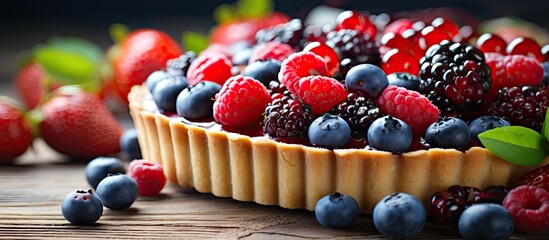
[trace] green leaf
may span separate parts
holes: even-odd
[[[491,153],[509,162],[517,165],[532,166],[540,164],[544,159],[547,154],[546,141],[542,135],[531,129],[520,126],[506,126],[489,130],[478,135],[481,142]]]
[[[101,48],[95,44],[87,40],[79,38],[73,37],[54,37],[48,40],[47,45],[49,47],[55,48],[63,51],[82,55],[88,58],[94,62],[98,64],[102,62],[103,58],[103,52]]]
[[[202,51],[208,47],[209,41],[207,36],[203,34],[196,32],[191,31],[187,31],[183,33],[182,38],[182,43],[184,47],[187,51],[193,51],[197,54],[198,54]]]
[[[129,27],[123,24],[117,23],[113,23],[115,24],[111,24],[108,29],[109,33],[109,34],[114,42],[117,43],[121,42],[122,40],[126,38],[126,37],[130,32],[130,31]]]
[[[213,17],[214,19],[217,23],[221,23],[231,21],[237,19],[237,13],[233,5],[229,4],[222,4],[220,5],[214,9],[213,13]]]
[[[546,111],[546,113],[542,129],[542,134],[548,142],[549,140],[549,111]],[[549,149],[549,146],[547,146],[548,147]]]
[[[46,70],[54,79],[66,85],[79,84],[91,81],[98,81],[100,77],[99,66],[92,58],[86,56],[86,55],[75,52],[68,51],[60,48],[45,46],[46,47],[41,47],[35,50],[34,54],[35,58]]]
[[[268,16],[273,10],[273,4],[271,0],[239,0],[237,3],[237,10],[238,14],[240,17],[245,19],[250,18],[260,18]]]

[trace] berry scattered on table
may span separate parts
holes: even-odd
[[[429,209],[430,215],[436,223],[457,223],[464,210],[474,204],[487,203],[492,203],[501,204],[509,191],[504,186],[498,185],[489,186],[482,190],[474,187],[466,186],[454,185],[449,187],[446,191],[433,193],[432,195]]]
[[[31,127],[25,118],[21,110],[1,99],[0,100],[0,164],[12,163],[13,159],[23,154],[28,148],[32,144],[33,138],[31,130]]]
[[[72,224],[77,225],[91,225],[95,223],[99,220],[102,215],[103,211],[103,205],[100,199],[97,195],[93,194],[91,189],[87,191],[82,190],[78,190],[74,192],[69,193],[64,199],[62,203],[61,210],[63,217]]]
[[[152,92],[152,97],[156,105],[162,113],[171,113],[176,112],[176,100],[179,95],[189,84],[184,76],[180,75],[173,75],[173,76],[160,80],[155,86]]]
[[[392,73],[387,75],[387,80],[388,78],[389,85],[392,85],[405,88],[409,90],[415,91],[419,91],[419,89],[420,79],[415,75],[409,73],[403,72],[399,72],[395,73]]]
[[[536,187],[542,188],[549,192],[549,164],[533,170],[529,172],[520,178],[515,185],[518,186],[526,185],[529,186],[538,186]]]
[[[308,136],[311,143],[319,147],[332,148],[330,149],[337,148],[344,146],[350,139],[351,137],[351,130],[347,122],[340,117],[336,115],[324,114],[313,121],[309,127],[308,132]]]
[[[97,157],[91,161],[86,165],[85,172],[85,176],[87,181],[92,188],[96,189],[98,184],[105,178],[110,174],[122,173],[122,174],[126,173],[126,169],[123,161],[118,158],[114,157]]]
[[[154,196],[159,194],[164,187],[166,183],[166,178],[163,169],[161,165],[157,163],[145,160],[134,160],[129,164],[128,169],[128,176],[135,180],[139,188],[139,194],[142,196]]]
[[[138,133],[137,129],[133,128],[127,130],[125,130],[122,135],[120,139],[120,148],[122,153],[126,155],[129,159],[129,160],[140,159],[142,158],[142,155],[138,137]]]
[[[176,102],[176,111],[178,115],[187,119],[192,120],[210,119],[213,118],[213,107],[215,100],[215,95],[221,90],[222,86],[214,82],[208,81],[203,81],[188,87],[182,90],[177,97]]]
[[[386,236],[392,238],[408,238],[417,235],[422,231],[427,217],[425,209],[422,203],[414,196],[404,193],[399,192],[390,194],[379,201],[374,208],[373,213],[373,221],[376,229]]]
[[[390,115],[403,121],[409,125],[416,136],[423,136],[428,126],[436,121],[440,114],[439,109],[434,105],[424,96],[419,94],[418,92],[395,86],[388,86],[383,91],[380,97],[376,100],[376,104],[380,107],[383,113]]]
[[[438,119],[435,123],[431,124],[426,130],[425,137],[426,142],[430,144],[431,147],[444,148],[452,148],[460,150],[464,150],[468,147],[471,140],[471,132],[468,124],[464,121],[458,118],[450,117],[444,117]]]
[[[377,99],[385,88],[389,85],[388,81],[387,76],[383,70],[376,66],[371,64],[361,64],[351,68],[347,73],[345,80],[345,85],[349,92],[355,92],[359,93],[367,98],[372,99]]]
[[[264,84],[267,88],[271,81],[278,81],[278,74],[281,68],[281,62],[276,60],[268,59],[270,60],[261,60],[255,61],[246,66],[240,75],[251,77],[259,81]]]
[[[355,222],[359,215],[359,208],[358,204],[355,199],[350,196],[337,192],[332,194],[324,196],[316,203],[315,208],[315,215],[318,222],[324,226],[332,228],[345,228],[351,226]]]
[[[507,210],[498,204],[488,203],[481,204],[477,204],[465,209],[463,213],[459,219],[458,226],[459,231],[462,236],[467,239],[487,239],[504,240],[509,239],[514,230],[514,223],[513,219]]]
[[[503,202],[503,206],[510,214],[514,220],[516,229],[518,232],[529,233],[543,232],[549,230],[549,192],[542,188],[534,186],[519,186],[509,192]]]
[[[395,118],[391,116],[386,116],[377,119],[372,123],[367,132],[367,137],[369,145],[373,148],[379,150],[386,151],[394,153],[400,153],[404,152],[409,149],[412,143],[413,136],[411,128],[406,123],[399,119]]]
[[[190,85],[194,85],[201,81],[212,81],[222,85],[225,81],[231,77],[231,73],[232,63],[228,57],[223,54],[219,53],[212,53],[208,54],[203,54],[197,57],[191,64],[187,72],[187,78]]]
[[[115,210],[123,210],[129,208],[137,199],[139,195],[139,188],[137,182],[133,179],[126,175],[118,173],[114,175],[110,174],[99,183],[97,187],[96,192],[104,206],[110,209]]]
[[[265,108],[270,101],[271,98],[265,86],[260,82],[252,78],[239,75],[232,77],[227,80],[218,94],[216,95],[216,99],[213,106],[213,114],[216,121],[224,125],[235,127],[241,127],[258,123],[261,118]]]

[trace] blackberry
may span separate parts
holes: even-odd
[[[360,32],[356,30],[346,29],[342,29],[337,31],[332,31],[328,33],[326,43],[335,50],[338,54],[340,59],[350,58],[355,59],[360,63],[368,63],[376,65],[379,65],[380,59],[379,47],[375,40],[368,35]]]
[[[273,80],[269,82],[268,89],[269,90],[271,95],[272,95],[276,93],[284,94],[287,90],[286,86],[285,86],[277,80]]]
[[[364,138],[370,126],[374,120],[383,116],[381,111],[379,107],[375,103],[375,102],[362,96],[357,93],[349,93],[345,101],[341,103],[332,109],[331,114],[338,115],[346,121],[349,125],[351,129],[351,136],[356,139]]]
[[[293,47],[294,49],[299,50],[301,49],[301,40],[304,27],[300,19],[293,19],[286,23],[278,25],[263,29],[257,32],[255,36],[256,37],[257,45],[273,41],[287,44]]]
[[[192,62],[196,58],[196,54],[192,51],[188,51],[177,58],[176,58],[168,60],[166,64],[166,68],[168,73],[180,74],[181,75],[186,76],[189,67]]]
[[[314,118],[309,106],[296,99],[287,91],[283,94],[277,93],[273,94],[272,99],[273,99],[267,106],[264,113],[265,117],[263,121],[263,130],[271,137],[289,137],[306,138],[308,133],[308,129]]]
[[[498,116],[509,122],[512,125],[520,125],[539,131],[541,130],[547,109],[549,105],[549,87],[523,86],[525,87],[519,87],[503,88],[498,91],[496,100],[491,105],[488,110],[488,114]]]
[[[353,67],[360,64],[360,62],[358,62],[358,60],[350,58],[345,58],[341,60],[340,61],[339,71],[335,73],[333,77],[338,80],[342,82],[343,82],[346,77],[348,71]]]
[[[305,27],[302,33],[303,37],[301,45],[304,47],[306,45],[311,42],[326,42],[327,38],[327,34],[334,29],[334,26],[333,26],[329,24],[325,24],[327,25],[320,26],[314,25],[310,25]]]
[[[420,72],[420,83],[419,92],[423,94],[440,109],[442,115],[447,116],[455,116],[467,119],[475,118],[479,116],[474,116],[483,104],[483,98],[489,89],[491,84],[491,68],[486,64],[484,54],[477,48],[470,45],[443,40],[440,44],[436,44],[429,48],[420,62],[421,67]]]

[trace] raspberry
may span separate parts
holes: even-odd
[[[283,43],[290,45],[294,49],[301,49],[301,39],[304,27],[300,19],[292,19],[291,21],[271,27],[263,29],[257,32],[255,36],[257,41],[257,44],[261,44],[273,41]]]
[[[540,62],[544,61],[544,57],[541,51],[541,48],[539,44],[534,40],[530,38],[524,37],[520,37],[513,39],[507,46],[506,51],[508,55],[520,54],[522,55],[529,56],[535,58]]]
[[[427,127],[436,121],[439,116],[440,112],[437,107],[430,102],[427,98],[419,94],[418,92],[409,90],[404,88],[390,85],[384,89],[380,97],[376,100],[376,104],[381,108],[382,112],[393,116],[402,120],[412,128],[414,135],[419,136],[424,134]]]
[[[373,121],[383,116],[380,109],[372,100],[359,95],[358,93],[349,93],[345,100],[332,109],[332,113],[340,116],[348,123],[351,128],[352,133],[352,137],[357,139],[364,138],[365,135]]]
[[[519,125],[527,127],[540,132],[549,103],[549,88],[547,87],[523,86],[525,87],[519,87],[503,88],[498,91],[496,100],[491,105],[487,111],[488,114],[498,116],[509,122],[512,125]]]
[[[484,98],[490,87],[491,78],[490,73],[490,67],[486,64],[484,54],[478,49],[472,46],[465,44],[451,42],[446,40],[438,44],[433,45],[426,53],[425,57],[421,59],[420,77],[422,80],[420,83],[420,93],[425,94],[427,98],[437,106],[445,116],[452,116],[456,115],[465,119],[470,118],[476,118],[477,111],[482,107]]]
[[[516,185],[517,186],[525,185],[532,186],[536,186],[540,188],[542,188],[549,192],[549,164],[545,165],[545,166],[535,169],[521,177],[518,181]]]
[[[214,119],[223,125],[235,127],[241,127],[257,123],[261,117],[266,106],[270,101],[271,98],[265,86],[260,82],[252,78],[238,75],[232,77],[227,80],[220,91],[216,96],[216,100],[213,107],[214,115]]]
[[[275,42],[269,42],[262,44],[255,47],[250,57],[249,64],[259,60],[265,60],[272,59],[281,62],[286,59],[289,55],[293,53],[294,51],[291,46],[283,43]]]
[[[221,85],[231,76],[231,72],[232,64],[230,60],[224,55],[219,53],[210,53],[201,55],[193,61],[190,65],[188,69],[187,76],[188,81],[190,85],[194,85],[200,81],[206,80],[215,82]]]
[[[341,83],[335,79],[323,76],[310,76],[301,78],[297,84],[298,87],[296,92],[296,96],[311,107],[313,114],[322,114],[327,112],[345,99],[347,92]]]
[[[162,166],[157,163],[145,160],[134,160],[129,163],[128,169],[128,175],[137,182],[139,189],[139,194],[142,196],[151,196],[158,195],[165,185],[166,180]]]
[[[497,91],[504,87],[525,86],[535,86],[540,84],[543,78],[544,70],[542,65],[536,59],[522,55],[511,55],[503,56],[496,53],[487,53],[486,58],[487,64],[489,64],[492,70],[492,85],[488,95],[492,97],[496,95]]]
[[[339,66],[339,59],[337,53],[329,46],[323,42],[311,42],[304,47],[303,51],[306,52],[312,52],[320,56],[326,61],[328,69],[328,74],[331,76],[338,70]]]
[[[549,231],[549,192],[541,188],[533,186],[521,186],[510,191],[505,198],[503,202],[504,209],[507,209],[513,218],[515,223],[515,229],[520,232],[531,233]]]
[[[277,93],[272,95],[273,99],[265,109],[265,117],[263,121],[263,130],[271,137],[292,137],[307,138],[307,130],[314,119],[309,106],[305,105],[300,101],[292,96],[288,90],[283,94]]]
[[[300,78],[312,75],[320,75],[327,76],[327,64],[325,60],[321,57],[313,53],[309,52],[299,52],[290,55],[289,57],[282,62],[281,67],[278,78],[280,82],[288,88],[291,92],[295,94],[297,90],[295,84],[296,85]]]

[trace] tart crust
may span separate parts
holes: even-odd
[[[404,192],[417,196],[427,207],[432,193],[442,191],[455,184],[472,186],[482,188],[491,185],[507,185],[513,183],[518,177],[539,166],[530,167],[514,165],[494,156],[484,148],[474,147],[464,152],[451,149],[440,149],[436,148],[405,153],[401,155],[395,155],[388,152],[359,149],[330,150],[294,144],[280,143],[266,137],[251,137],[239,134],[204,128],[184,123],[177,118],[171,118],[145,107],[144,100],[149,91],[143,86],[134,86],[129,95],[129,109],[135,125],[144,158],[162,164],[168,180],[185,188],[193,188],[202,193],[210,193],[219,197],[229,197],[242,201],[251,201],[265,205],[278,205],[284,208],[314,210],[315,204],[322,197],[335,191],[352,196],[357,200],[361,213],[372,213],[375,204],[385,196],[393,192]],[[548,156],[540,166],[549,163]]]

